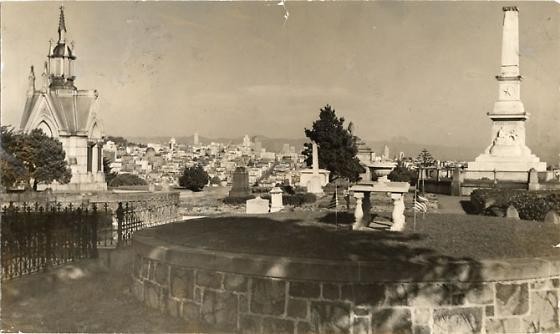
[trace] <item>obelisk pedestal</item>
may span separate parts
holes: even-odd
[[[316,143],[312,141],[312,171],[313,173],[311,178],[307,184],[307,191],[311,193],[319,195],[323,193],[321,182],[321,177],[319,174],[318,151],[318,147]]]
[[[499,88],[498,100],[494,105],[493,111],[487,114],[492,121],[491,142],[483,154],[479,155],[473,162],[469,162],[465,179],[473,179],[492,178],[497,175],[498,180],[526,180],[528,170],[533,169],[540,171],[546,171],[546,163],[539,160],[525,144],[525,123],[529,116],[525,111],[520,96],[520,89],[521,77],[519,69],[519,48],[518,7],[509,7],[503,7],[504,15],[500,74],[496,76]]]

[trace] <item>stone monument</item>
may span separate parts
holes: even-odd
[[[283,192],[279,187],[275,187],[270,191],[271,199],[271,203],[270,212],[277,212],[281,210],[284,206],[283,205],[282,196]]]
[[[493,171],[497,171],[498,178],[503,180],[510,179],[514,180],[527,178],[526,172],[533,168],[537,171],[546,171],[546,163],[540,161],[538,157],[531,153],[525,142],[525,123],[529,115],[524,109],[523,103],[520,99],[520,87],[521,77],[519,69],[519,44],[518,7],[503,7],[504,14],[502,43],[501,64],[500,74],[496,76],[499,90],[498,100],[494,105],[493,111],[488,113],[488,117],[492,120],[491,142],[483,154],[479,155],[474,162],[469,162],[466,178],[471,179],[478,179],[489,176]],[[525,172],[516,174],[511,172]]]
[[[318,146],[314,141],[312,144],[312,167],[313,173],[311,178],[307,184],[307,192],[315,194],[323,194],[323,191],[321,181],[321,177],[319,176],[318,157]]]
[[[261,214],[268,213],[269,211],[269,206],[270,204],[268,200],[264,199],[263,199],[259,196],[258,198],[252,199],[246,201],[246,213],[249,214]]]
[[[250,195],[249,180],[249,175],[245,167],[237,167],[234,172],[232,178],[232,187],[229,193],[229,197],[245,197]]]

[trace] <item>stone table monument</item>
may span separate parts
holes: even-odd
[[[520,87],[521,77],[519,67],[519,47],[518,8],[513,6],[503,7],[504,15],[500,74],[496,76],[499,90],[498,99],[494,105],[493,111],[488,113],[488,117],[492,120],[491,142],[483,154],[479,155],[474,162],[469,162],[466,175],[466,179],[480,179],[484,177],[492,178],[494,170],[499,179],[526,180],[528,171],[533,168],[537,171],[546,171],[546,163],[539,160],[526,145],[525,123],[530,114],[525,112],[523,104],[520,98]]]

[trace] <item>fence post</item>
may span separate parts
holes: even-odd
[[[118,237],[117,246],[118,247],[122,246],[123,235],[122,234],[123,230],[122,228],[124,216],[124,210],[122,204],[122,202],[118,202],[118,207],[116,211],[117,223],[118,223],[117,232]]]
[[[97,211],[97,207],[95,203],[93,203],[92,210],[92,215],[93,223],[91,227],[92,229],[92,240],[91,238],[93,250],[92,257],[94,258],[98,258],[97,241],[97,229],[99,216]]]

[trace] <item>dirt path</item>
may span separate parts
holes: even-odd
[[[438,205],[438,212],[448,214],[467,214],[461,202],[463,201],[468,202],[471,198],[464,196],[464,197],[444,195],[439,194],[437,195]]]
[[[181,319],[163,315],[156,310],[149,309],[137,301],[130,292],[130,278],[127,274],[111,272],[99,267],[92,262],[85,261],[75,265],[70,265],[50,273],[42,273],[15,280],[2,283],[1,320],[1,328],[3,332],[53,332],[88,333],[101,332],[105,333],[124,332],[184,333],[191,332],[208,332],[192,324],[188,324]]]

